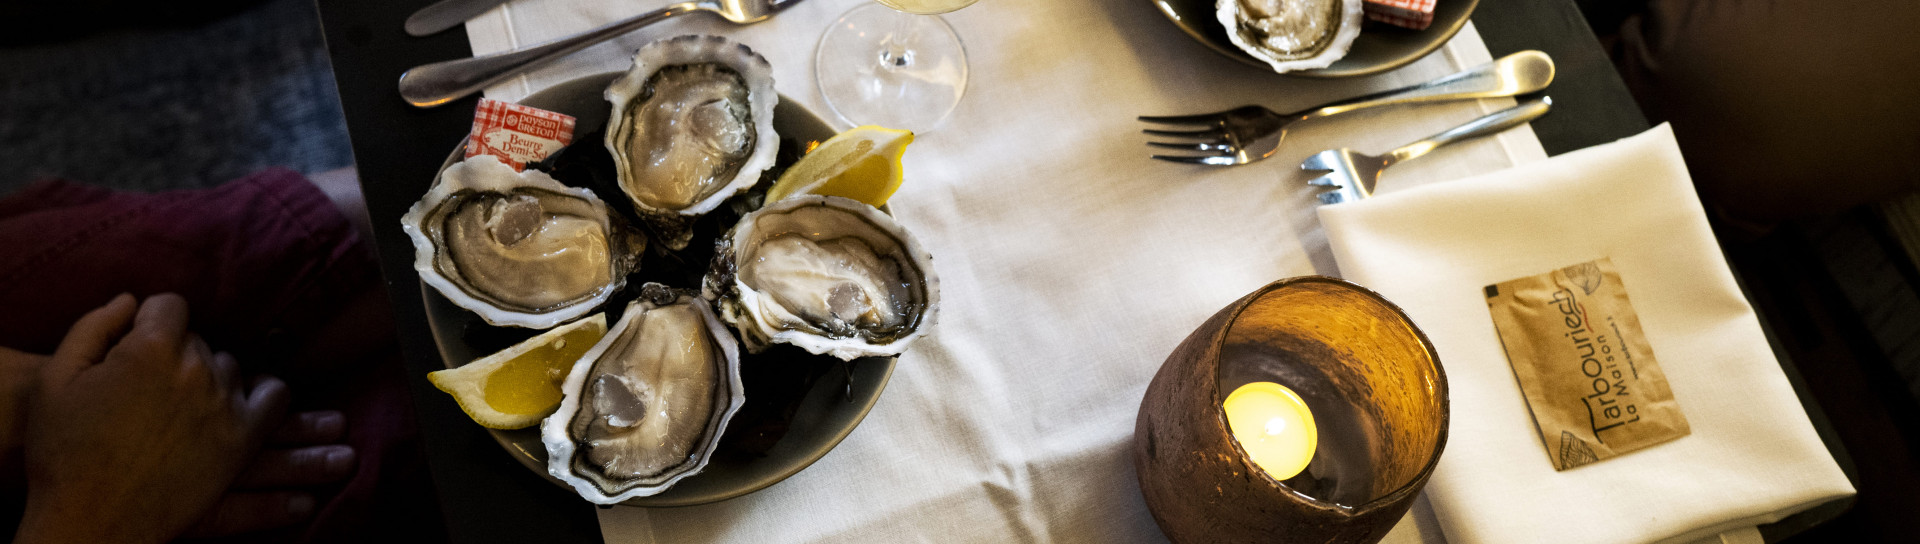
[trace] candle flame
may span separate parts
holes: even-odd
[[[1311,462],[1317,447],[1317,431],[1311,411],[1300,396],[1285,386],[1272,382],[1254,382],[1237,387],[1223,402],[1223,409],[1231,432],[1250,460],[1275,480],[1285,480],[1299,474]]]

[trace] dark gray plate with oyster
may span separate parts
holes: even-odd
[[[1432,24],[1424,30],[1414,30],[1368,21],[1346,55],[1325,68],[1288,72],[1284,75],[1318,78],[1333,78],[1369,75],[1387,71],[1413,62],[1436,50],[1456,34],[1468,21],[1479,0],[1437,0]],[[1184,32],[1215,52],[1264,70],[1272,70],[1266,63],[1240,50],[1229,38],[1216,16],[1216,0],[1150,0],[1166,17]]]
[[[893,358],[865,358],[847,362],[780,344],[760,354],[741,353],[741,371],[746,393],[745,404],[730,422],[707,468],[657,495],[627,500],[624,505],[654,507],[699,505],[737,497],[772,485],[813,464],[853,431],[877,401],[893,370]],[[758,187],[694,224],[694,242],[677,253],[648,249],[637,271],[629,277],[625,289],[596,312],[624,308],[641,285],[654,281],[683,289],[698,289],[716,239],[762,196],[767,185],[812,146],[833,136],[835,131],[820,118],[783,97],[774,111],[774,125],[781,138],[779,158]],[[534,168],[545,170],[566,185],[590,188],[620,214],[632,218],[631,202],[612,184],[613,166],[602,142],[610,107],[601,94],[619,73],[605,73],[576,79],[536,92],[520,103],[576,117],[574,144]],[[492,326],[422,283],[429,324],[444,361],[451,369],[518,343],[543,331]],[[547,473],[547,454],[536,428],[489,431],[503,449],[527,468],[558,485],[565,485]],[[442,170],[464,157],[464,140],[442,166]]]

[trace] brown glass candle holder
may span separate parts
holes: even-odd
[[[1378,541],[1401,519],[1428,479],[1444,446],[1448,425],[1447,379],[1429,340],[1400,309],[1372,291],[1336,278],[1309,276],[1275,281],[1214,314],[1175,349],[1149,384],[1136,421],[1134,461],[1142,492],[1158,526],[1175,543],[1294,542],[1370,543]],[[1255,464],[1230,431],[1221,403],[1235,387],[1255,381],[1275,381],[1296,391],[1319,420],[1319,447],[1305,472],[1281,482]]]

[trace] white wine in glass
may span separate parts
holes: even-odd
[[[973,4],[976,0],[875,0],[878,2],[899,11],[918,14],[933,15],[955,11]]]
[[[968,71],[964,47],[952,27],[937,15],[967,7],[978,0],[875,0],[881,5],[863,4],[847,12],[825,32],[816,52],[816,79],[827,104],[844,123],[851,125],[879,125],[923,134],[940,125],[953,112],[966,88]]]

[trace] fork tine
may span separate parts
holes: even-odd
[[[1189,131],[1173,131],[1150,129],[1143,129],[1143,133],[1156,136],[1199,139],[1217,143],[1225,143],[1225,135],[1224,131],[1216,129]]]
[[[1343,191],[1334,190],[1317,194],[1317,199],[1323,204],[1337,204],[1345,202],[1347,200]]]
[[[1302,170],[1324,170],[1329,171],[1338,169],[1338,165],[1340,161],[1337,157],[1338,153],[1337,150],[1326,150],[1317,153],[1311,156],[1302,162],[1300,166]]]
[[[1138,120],[1144,122],[1168,124],[1215,124],[1225,117],[1218,113],[1211,113],[1203,114],[1176,116],[1137,116]]]
[[[1183,156],[1161,155],[1153,155],[1152,158],[1165,161],[1181,163],[1218,166],[1228,166],[1240,164],[1237,158],[1233,156],[1218,155],[1212,156]]]
[[[1189,151],[1204,152],[1216,152],[1230,153],[1232,150],[1232,146],[1224,143],[1181,143],[1159,142],[1148,141],[1148,145],[1162,148]]]
[[[770,13],[775,13],[782,11],[802,2],[804,0],[776,0],[770,7]]]
[[[1328,174],[1311,179],[1307,183],[1310,185],[1325,186],[1338,188],[1346,186],[1341,180],[1335,178],[1332,174]]]

